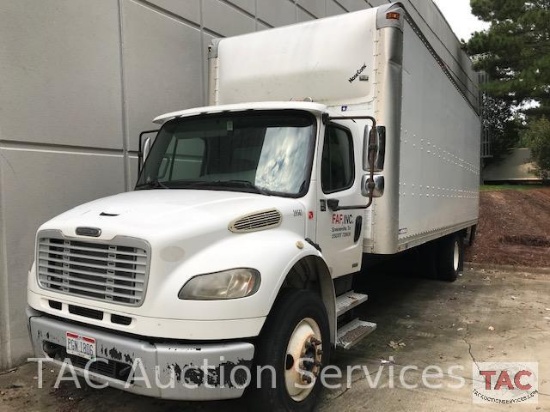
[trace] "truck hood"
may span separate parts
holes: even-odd
[[[305,216],[304,207],[300,200],[238,192],[201,190],[165,190],[160,189],[128,192],[96,200],[76,207],[54,218],[43,225],[40,230],[50,229],[61,230],[66,237],[81,237],[75,232],[78,227],[99,228],[102,234],[95,239],[109,240],[118,235],[134,237],[145,239],[152,243],[157,239],[163,243],[170,238],[191,238],[221,230],[229,234],[228,225],[237,218],[253,213],[276,209],[281,213],[283,222],[289,218]],[[305,230],[305,219],[296,220],[290,227],[302,237]]]

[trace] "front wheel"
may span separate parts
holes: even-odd
[[[257,346],[255,379],[252,383],[255,387],[255,393],[263,409],[271,411],[312,411],[317,401],[322,388],[320,376],[323,366],[328,363],[330,351],[330,340],[328,319],[324,305],[319,296],[310,290],[286,290],[278,299],[266,322]]]

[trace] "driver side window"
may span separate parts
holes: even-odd
[[[174,136],[171,141],[167,149],[167,153],[163,158],[159,166],[158,176],[161,181],[179,180],[182,179],[197,178],[201,175],[201,171],[205,146],[204,140],[200,138],[178,138]]]
[[[352,137],[350,132],[344,128],[328,125],[326,129],[321,162],[321,184],[323,192],[327,194],[347,189],[353,185],[354,177],[354,168],[353,145]]]

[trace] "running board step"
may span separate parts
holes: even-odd
[[[356,344],[375,330],[377,326],[376,324],[371,322],[363,321],[357,318],[345,325],[338,329],[336,347],[344,349],[349,349],[356,345]]]
[[[338,317],[357,306],[367,301],[368,295],[358,293],[351,291],[336,297],[336,313]]]

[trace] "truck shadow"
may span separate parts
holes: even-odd
[[[433,288],[446,283],[435,280],[434,274],[426,267],[417,251],[405,252],[386,260],[382,259],[377,262],[364,262],[362,272],[354,277],[353,289],[358,292],[365,293],[369,296],[368,301],[357,310],[359,315],[374,319],[391,311],[400,310],[404,308],[414,311],[415,306],[411,300],[411,296],[421,293],[426,289],[426,285],[433,284]]]

